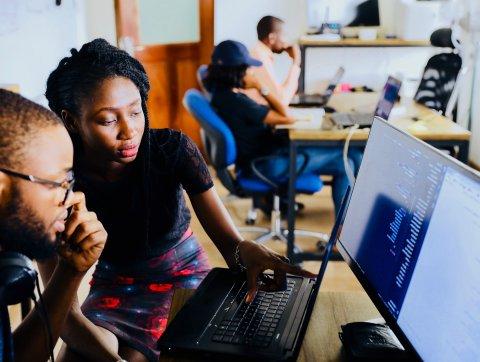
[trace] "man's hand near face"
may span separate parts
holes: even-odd
[[[96,214],[87,210],[84,193],[76,192],[66,202],[65,207],[71,208],[71,212],[65,223],[65,228],[62,234],[61,245],[57,248],[59,257],[40,263],[39,267],[44,283],[50,286],[56,274],[70,274],[77,275],[81,279],[90,268],[97,262],[104,248],[107,238],[107,233],[102,224],[97,218]],[[101,330],[87,319],[81,311],[78,299],[74,296],[64,327],[61,332],[61,336],[69,349],[89,360],[116,361],[121,357],[117,354],[118,344],[112,341],[113,335],[109,336],[104,335]]]
[[[66,220],[65,229],[62,236],[62,243],[58,251],[63,261],[70,265],[77,271],[81,273],[85,272],[97,261],[101,254],[105,245],[107,238],[107,233],[106,231],[94,212],[89,212],[86,207],[84,194],[79,192],[75,192],[70,203],[72,210],[68,219]]]
[[[72,306],[76,299],[76,293],[85,273],[95,264],[102,252],[107,239],[107,233],[95,214],[87,210],[83,193],[76,192],[66,202],[65,207],[72,207],[71,215],[66,221],[63,235],[63,241],[58,250],[60,256],[58,265],[52,268],[53,273],[44,278],[45,290],[42,294],[48,316],[54,344],[59,337]],[[32,355],[38,356],[40,360],[46,360],[48,356],[48,339],[45,333],[39,335],[38,330],[44,331],[45,327],[37,309],[34,309],[14,332],[14,340],[16,360],[21,361],[31,360]],[[109,358],[104,360],[114,360],[118,359],[114,351],[107,350],[106,354]],[[29,348],[25,348],[25,341],[29,341]],[[40,270],[46,267],[39,263]]]
[[[300,66],[301,62],[301,54],[299,46],[296,44],[291,44],[293,45],[287,44],[284,49],[284,50],[289,56],[292,60],[295,65]]]

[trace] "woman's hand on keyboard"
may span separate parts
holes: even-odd
[[[287,273],[294,275],[310,278],[315,278],[317,275],[307,271],[298,266],[290,264],[288,258],[281,255],[263,246],[251,241],[244,240],[239,243],[239,254],[241,262],[246,269],[248,289],[245,301],[249,304],[254,298],[260,287],[262,290],[271,291],[280,290],[286,287],[286,277]],[[273,278],[262,273],[267,270],[272,270],[274,274]]]

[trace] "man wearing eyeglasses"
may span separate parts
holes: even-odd
[[[105,245],[107,234],[95,214],[87,210],[83,194],[72,191],[74,180],[72,171],[73,147],[67,132],[59,119],[50,111],[16,94],[0,89],[0,253],[7,251],[18,252],[38,261],[58,255],[59,262],[42,295],[50,326],[53,343],[57,341],[66,319],[80,283],[87,270],[97,261]],[[46,361],[49,356],[49,337],[39,311],[36,307],[22,322],[13,334],[13,349],[16,361]],[[0,328],[6,325],[6,321],[0,319]],[[0,360],[2,360],[2,350],[5,346],[0,345]],[[4,312],[6,307],[0,305]]]

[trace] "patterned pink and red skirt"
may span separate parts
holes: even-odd
[[[157,361],[159,357],[159,352],[156,348],[157,341],[165,330],[174,290],[178,288],[196,289],[210,269],[206,254],[190,231],[178,245],[161,255],[135,264],[126,268],[120,268],[103,261],[99,262],[93,275],[90,292],[82,306],[83,314],[95,324],[113,332],[121,342],[141,352],[151,361]]]

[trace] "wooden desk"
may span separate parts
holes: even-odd
[[[341,347],[341,342],[338,336],[341,325],[351,322],[362,321],[380,317],[379,313],[365,292],[320,292],[300,351],[298,361],[338,361],[342,360]],[[173,319],[176,314],[190,297],[193,293],[193,290],[180,289],[176,291],[174,295],[170,312],[169,321]],[[161,357],[160,361],[187,361],[184,359],[179,359],[171,357]]]
[[[435,147],[441,148],[458,147],[457,158],[466,164],[468,160],[469,141],[471,133],[449,119],[409,99],[402,99],[401,104],[396,104],[392,112],[389,122]],[[294,242],[295,214],[294,210],[295,194],[294,187],[296,179],[296,159],[298,147],[308,146],[331,147],[342,147],[348,134],[348,130],[341,129],[297,129],[293,128],[288,130],[290,142],[290,164],[289,179],[288,234],[287,255],[293,263],[297,263],[306,260],[319,260],[322,256],[312,253],[294,253]],[[373,113],[379,97],[378,93],[343,93],[333,95],[328,105],[340,112],[347,112],[356,111]],[[369,128],[355,130],[350,145],[364,147],[368,138]]]
[[[300,37],[299,44],[300,46],[315,47],[427,47],[431,46],[429,40],[413,40],[395,39],[379,38],[372,40],[361,40],[357,38],[346,38],[335,41],[318,39],[313,36],[307,36],[309,35]]]
[[[299,92],[304,92],[305,88],[306,58],[306,52],[308,48],[316,48],[320,47],[324,48],[343,47],[356,47],[360,48],[389,47],[387,48],[399,47],[403,48],[410,47],[431,47],[429,40],[423,40],[415,41],[399,39],[390,39],[380,38],[373,40],[347,39],[342,39],[337,41],[319,40],[312,36],[304,36],[299,39],[299,44],[301,52],[301,71],[299,79]]]
[[[451,120],[424,106],[415,102],[411,99],[404,99],[394,107],[389,122],[403,130],[425,141],[458,141],[454,145],[462,147],[459,157],[463,162],[467,162],[468,152],[468,145],[471,133]],[[350,112],[354,111],[363,112],[373,112],[378,101],[379,94],[375,92],[370,93],[342,93],[333,95],[328,105],[334,108],[339,112]],[[348,130],[331,129],[330,130],[320,129],[297,129],[293,128],[289,130],[289,136],[290,140],[311,140],[320,142],[325,141],[325,146],[332,146],[332,141],[344,141],[348,133]],[[369,133],[368,129],[359,129],[354,134],[352,140],[361,141],[366,141]]]

